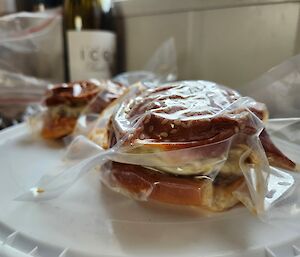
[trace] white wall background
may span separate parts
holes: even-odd
[[[234,87],[238,87],[255,78],[275,65],[300,51],[299,17],[300,1],[288,1],[214,0],[209,1],[203,0],[160,0],[130,0],[117,3],[125,17],[127,64],[129,70],[140,69],[150,57],[153,52],[162,42],[170,37],[174,37],[178,55],[179,79],[204,79],[216,81]]]

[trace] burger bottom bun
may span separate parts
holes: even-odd
[[[76,125],[77,119],[78,118],[72,117],[59,117],[55,118],[49,117],[45,117],[43,125],[41,132],[41,136],[45,139],[58,139],[68,135],[72,133]]]
[[[145,167],[108,161],[101,167],[104,183],[114,190],[130,196],[135,199],[142,200],[152,200],[170,204],[201,207],[211,211],[224,211],[234,206],[240,202],[234,195],[234,192],[245,184],[244,177],[242,176],[236,176],[225,178],[219,178],[214,181],[207,178],[199,178],[176,176],[159,172]]]

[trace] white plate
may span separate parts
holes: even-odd
[[[20,125],[4,131],[0,133],[0,240],[7,244],[1,247],[0,241],[0,257],[2,252],[3,256],[16,256],[16,252],[46,257],[67,256],[160,256],[241,256],[271,256],[271,251],[264,248],[286,241],[296,245],[294,251],[300,243],[295,233],[275,228],[261,222],[244,208],[237,208],[229,212],[211,217],[203,217],[194,209],[184,209],[163,205],[136,202],[116,193],[112,192],[100,183],[97,172],[91,172],[80,180],[62,196],[57,199],[45,202],[17,202],[12,200],[31,186],[45,173],[58,168],[61,163],[60,159],[64,148],[58,144],[49,144],[40,140],[33,139],[25,125]]]

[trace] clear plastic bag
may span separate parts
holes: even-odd
[[[64,77],[63,49],[63,45],[61,29],[61,18],[60,9],[37,13],[25,13],[25,12],[8,15],[0,18],[0,69],[7,70],[16,73],[21,73],[30,76],[44,79],[53,82],[58,82],[63,81]]]
[[[166,82],[175,81],[177,78],[177,58],[174,39],[170,38],[161,44],[157,50],[154,53],[150,59],[146,64],[142,70],[138,71],[131,71],[122,73],[116,76],[113,80],[123,84],[129,86],[138,82],[148,82],[148,85],[154,86]]]
[[[268,108],[270,113],[270,117],[275,118],[296,117],[300,117],[300,103],[299,99],[300,91],[300,54],[295,56],[272,68],[272,69],[265,73],[257,79],[247,84],[240,89],[241,93],[253,97],[253,98],[266,104]]]
[[[66,165],[63,170],[42,177],[40,181],[26,193],[20,196],[17,200],[30,201],[48,200],[59,196],[83,175],[92,168],[98,169],[103,183],[112,189],[141,201],[157,201],[172,204],[193,206],[212,211],[223,211],[233,207],[241,202],[260,217],[268,220],[279,202],[283,202],[288,214],[293,206],[282,200],[291,194],[295,197],[296,167],[281,152],[273,154],[276,148],[270,140],[265,129],[266,113],[265,107],[250,98],[239,96],[236,92],[210,82],[201,81],[191,82],[172,83],[176,90],[170,92],[170,85],[147,89],[137,88],[125,97],[115,111],[109,124],[108,135],[108,151],[82,136],[77,137],[70,145],[65,156]],[[176,108],[165,112],[148,104],[161,102],[164,96],[169,105],[178,104]],[[202,92],[211,96],[211,103],[202,105],[200,100]],[[268,125],[273,138],[277,138],[276,121]],[[191,101],[185,110],[177,108],[186,96]],[[202,137],[215,130],[218,132],[208,138]],[[159,131],[160,127],[165,130],[170,125],[169,132]],[[280,168],[269,167],[269,162]],[[158,126],[154,134],[152,126]],[[132,113],[128,108],[136,108]],[[291,123],[285,129],[291,129]],[[204,109],[209,112],[198,111]],[[213,91],[217,94],[212,96]]]
[[[1,129],[18,123],[23,121],[29,116],[39,110],[39,104],[44,94],[49,83],[45,81],[23,75],[0,70],[0,127]]]
[[[268,181],[268,186],[265,198],[265,205],[264,212],[261,213],[260,218],[264,221],[273,225],[291,229],[300,232],[300,227],[299,223],[300,215],[299,211],[300,207],[300,172],[299,174],[300,168],[299,164],[300,162],[300,118],[288,118],[286,119],[273,119],[267,124],[267,128],[275,143],[292,159],[297,163],[296,172],[292,172],[287,170],[271,166],[270,169],[270,175]]]

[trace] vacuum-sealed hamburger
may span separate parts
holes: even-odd
[[[54,86],[47,91],[44,103],[47,109],[43,117],[43,123],[41,132],[41,136],[46,139],[58,139],[66,136],[72,133],[76,125],[78,118],[88,105],[93,114],[94,113],[100,114],[107,106],[124,93],[125,87],[121,84],[109,80],[103,81],[81,81],[59,84]]]
[[[111,118],[108,128],[108,136],[109,148],[118,149],[116,154],[111,156],[101,167],[102,181],[111,188],[139,200],[152,200],[171,204],[196,206],[213,211],[223,211],[236,205],[241,201],[247,204],[250,198],[248,183],[252,183],[256,192],[264,195],[266,191],[265,180],[261,171],[266,163],[292,171],[296,169],[296,164],[283,154],[272,142],[263,124],[268,119],[268,113],[265,105],[248,98],[244,98],[234,90],[206,81],[184,81],[166,84],[152,89],[147,90],[133,98],[123,102]],[[248,166],[248,172],[254,172],[255,182],[247,181],[248,175],[242,166]]]

